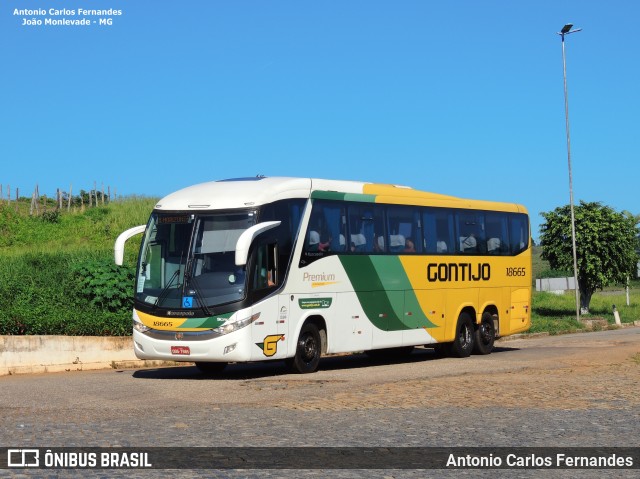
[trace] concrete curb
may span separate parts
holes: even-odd
[[[131,337],[42,336],[0,336],[0,376],[16,374],[91,370],[112,368],[117,369],[171,365],[175,362],[153,361],[146,361],[138,360],[135,356]]]
[[[584,329],[577,329],[564,332],[559,334],[564,334],[585,333],[599,331],[620,329],[640,326],[640,321],[637,320],[632,323],[622,323],[621,325],[609,324],[594,324],[593,322],[587,323],[587,327]],[[499,338],[498,341],[504,341],[504,342],[521,339],[531,339],[548,336],[551,334],[547,332],[541,332],[539,333],[521,333]],[[588,321],[594,321],[593,319]]]

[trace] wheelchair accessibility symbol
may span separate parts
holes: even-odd
[[[185,296],[182,300],[182,307],[185,308],[193,308],[193,297],[189,296]]]

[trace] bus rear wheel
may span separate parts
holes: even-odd
[[[474,347],[475,333],[473,323],[469,315],[463,312],[460,315],[457,322],[456,333],[454,340],[450,345],[449,350],[451,356],[460,358],[469,357]]]
[[[295,373],[305,374],[315,372],[318,367],[320,359],[322,347],[320,333],[317,326],[312,323],[306,323],[301,330],[297,342],[295,356],[287,360],[288,365]]]
[[[226,367],[228,363],[226,362],[195,362],[196,366],[201,373],[209,375],[221,373]]]
[[[482,317],[481,322],[475,332],[474,353],[483,355],[490,354],[493,350],[496,332],[494,324],[493,317],[489,312],[485,312]]]

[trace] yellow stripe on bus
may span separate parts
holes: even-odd
[[[325,286],[331,285],[339,283],[340,282],[334,281],[332,282],[315,282],[311,283],[312,288],[320,287]]]
[[[159,317],[155,316],[135,310],[135,312],[142,323],[151,328],[159,330],[174,330],[180,327],[188,318],[175,318]]]

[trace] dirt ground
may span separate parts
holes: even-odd
[[[640,327],[628,331],[591,333],[496,342],[496,350],[489,356],[474,356],[466,359],[434,358],[429,351],[415,351],[411,363],[390,363],[367,369],[365,377],[355,378],[360,369],[334,369],[334,365],[311,376],[288,376],[277,379],[258,379],[244,385],[253,392],[264,391],[283,392],[278,408],[302,410],[342,410],[384,408],[413,408],[446,406],[475,407],[480,408],[495,404],[503,408],[538,408],[564,410],[615,409],[638,408],[640,401]]]

